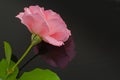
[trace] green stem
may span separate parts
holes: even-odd
[[[25,52],[22,56],[12,68],[12,70],[13,72],[18,65],[28,53],[34,45],[34,44],[31,43]]]
[[[24,58],[26,56],[33,46],[41,42],[42,40],[38,35],[34,34],[32,34],[31,41],[31,43],[27,49],[22,56],[12,68],[11,71],[12,69],[12,73],[18,65]]]

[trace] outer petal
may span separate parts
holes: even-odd
[[[34,15],[24,14],[21,18],[20,16],[22,15],[18,15],[17,18],[20,18],[22,23],[26,25],[30,32],[40,35],[40,36],[45,35],[49,32],[48,28],[46,24],[42,19],[42,17],[41,19],[39,15]]]
[[[24,16],[24,13],[19,13],[16,17],[20,19],[21,20],[21,24],[22,22],[25,26],[26,25],[30,32],[33,32],[30,26],[34,25],[33,24],[33,18],[29,16]]]
[[[48,19],[46,19],[49,25],[49,29],[50,29],[49,35],[55,39],[58,40],[65,42],[67,39],[68,41],[68,39],[71,34],[70,30],[67,29],[66,25],[62,19],[59,14],[56,13],[51,10],[47,10],[45,11],[46,17]]]
[[[62,41],[58,41],[55,39],[49,36],[44,36],[43,39],[44,41],[49,43],[50,44],[51,44],[55,46],[60,46],[64,44]]]
[[[67,39],[68,41],[68,39],[71,34],[70,30],[69,30],[64,26],[66,25],[62,23],[58,20],[60,19],[51,19],[47,21],[49,22],[48,23],[50,26],[50,31],[49,35],[57,40],[59,40],[65,42]]]
[[[30,6],[29,8],[32,14],[38,14],[44,17],[44,8],[40,8],[39,6]]]
[[[20,19],[22,22],[23,19],[22,18],[24,14],[23,12],[20,12],[16,17]]]
[[[24,9],[24,13],[27,14],[32,14],[30,10],[28,9],[30,8],[25,7]]]
[[[58,31],[59,30],[60,31],[62,29],[66,29],[66,25],[60,16],[56,13],[51,10],[46,10],[45,13],[47,22],[48,22],[50,30],[51,30],[50,33],[51,34],[52,34]],[[60,30],[60,28],[61,28],[61,29]]]
[[[51,20],[55,19],[59,20],[60,23],[64,25],[60,27],[67,27],[65,23],[59,14],[56,13],[51,10],[47,10],[46,9],[45,14],[47,18],[47,20]]]

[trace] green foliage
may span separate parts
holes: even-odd
[[[60,79],[57,75],[56,73],[52,72],[53,71],[46,69],[44,70],[42,69],[37,68],[29,72],[25,72],[21,77],[20,80],[60,80]]]
[[[8,42],[4,41],[5,56],[6,58],[1,60],[0,63],[0,80],[17,80],[16,77],[17,77],[17,76],[19,72],[18,66],[17,68],[16,66],[14,70],[12,70],[13,68],[14,65],[15,67],[15,63],[11,60],[12,50],[10,44]],[[44,70],[42,69],[37,68],[33,70],[32,71],[23,73],[23,75],[19,78],[21,79],[17,79],[20,80],[60,80],[60,79],[57,75],[56,73],[52,72],[53,71],[46,69]]]
[[[16,80],[16,76],[17,76],[19,69],[18,71],[18,67],[17,69],[16,67],[14,71],[11,70],[12,68],[15,64],[11,59],[12,51],[10,44],[8,42],[4,41],[4,45],[5,55],[6,58],[1,60],[0,63],[0,80]]]
[[[8,42],[4,41],[4,44],[5,56],[9,66],[11,58],[12,52],[12,50],[10,44]]]
[[[6,59],[2,59],[0,62],[0,80],[16,80],[16,77],[18,73],[18,68],[14,68],[16,69],[11,73],[10,69],[16,64],[12,61],[10,61],[10,63],[9,68],[7,65],[8,63]]]

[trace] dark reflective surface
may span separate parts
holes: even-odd
[[[73,38],[75,43],[77,55],[75,57],[65,69],[55,68],[47,64],[38,56],[36,57],[29,63],[21,69],[21,73],[20,74],[24,71],[28,71],[36,67],[47,68],[49,68],[54,71],[60,76],[62,80],[114,80],[120,80],[120,54],[120,41],[119,37],[120,31],[119,26],[120,28],[120,1],[118,0],[83,0],[85,1],[79,0],[68,0],[70,1],[63,0],[65,1],[59,0],[47,0],[43,1],[39,0],[21,0],[23,1],[15,0],[10,1],[6,0],[1,0],[0,3],[1,6],[0,9],[0,58],[2,58],[4,53],[3,48],[3,41],[6,40],[12,45],[14,54],[15,55],[19,58],[25,50],[29,44],[30,42],[30,35],[31,35],[24,25],[21,24],[19,20],[14,17],[21,11],[23,11],[23,8],[32,4],[37,4],[43,6],[47,9],[51,9],[60,14],[68,25],[68,26],[72,31]],[[30,58],[31,58],[35,55],[33,51],[33,49],[29,54],[23,61],[20,65],[21,68]]]
[[[56,67],[65,68],[68,64],[74,57],[76,55],[74,42],[72,36],[70,36],[68,40],[64,43],[65,44],[59,47],[58,46],[54,46],[50,44],[43,42],[42,42],[33,48],[36,50],[34,50],[36,54],[39,54],[42,59],[46,61],[46,62],[52,66]]]

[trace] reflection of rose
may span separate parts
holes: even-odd
[[[41,58],[43,58],[46,62],[55,67],[65,68],[70,61],[74,58],[75,54],[76,54],[74,50],[75,48],[74,42],[71,36],[69,38],[65,43],[65,45],[58,47],[54,46],[44,42],[42,42],[36,46],[34,48],[35,52],[41,56]]]
[[[24,12],[22,12],[18,15],[16,17],[20,19],[23,24],[26,25],[30,32],[38,35],[46,42],[51,44],[55,46],[59,46],[63,45],[65,41],[69,40],[68,39],[71,34],[70,30],[68,30],[66,25],[62,19],[59,15],[59,14],[56,13],[51,10],[43,10],[45,9],[38,6],[31,6],[28,8],[24,8]]]

